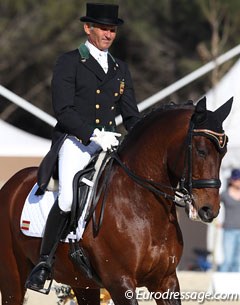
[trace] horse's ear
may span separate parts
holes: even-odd
[[[206,97],[203,97],[203,98],[199,100],[195,108],[194,117],[193,115],[193,120],[195,123],[199,123],[205,121],[206,117],[207,117],[206,102]]]
[[[215,109],[214,113],[218,118],[219,121],[222,122],[226,119],[229,114],[231,110],[233,101],[233,97],[231,97],[231,98],[216,110]]]
[[[195,113],[201,113],[206,111],[206,96],[204,96],[204,97],[200,99],[197,103],[195,110]]]

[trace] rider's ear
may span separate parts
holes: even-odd
[[[219,121],[222,122],[224,121],[229,114],[231,110],[233,101],[233,97],[231,97],[231,98],[216,110],[215,110],[214,114],[217,116]]]

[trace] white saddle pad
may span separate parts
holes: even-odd
[[[35,193],[38,188],[38,184],[35,184],[31,191],[26,199],[23,209],[20,221],[20,228],[24,235],[35,237],[42,237],[49,212],[54,203],[56,199],[58,194],[57,192],[47,191],[41,196],[36,196]],[[87,209],[87,205],[86,205],[83,212],[81,217],[79,220],[76,235],[69,234],[64,242],[68,242],[69,238],[77,238],[77,240],[81,240],[86,224],[84,219]]]

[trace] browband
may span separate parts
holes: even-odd
[[[193,129],[194,136],[195,135],[204,135],[208,137],[209,138],[214,141],[214,142],[217,146],[217,148],[221,151],[225,150],[228,139],[228,138],[224,132],[223,133],[219,133],[211,130],[205,129]]]

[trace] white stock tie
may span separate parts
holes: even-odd
[[[101,52],[98,57],[97,60],[103,69],[106,74],[108,71],[108,64],[107,57],[107,53],[105,53],[105,54]]]

